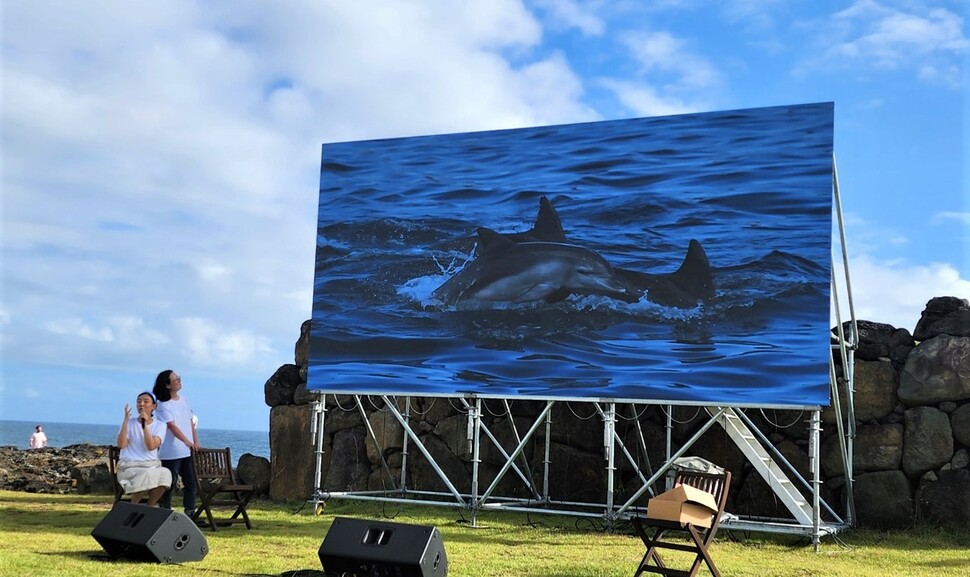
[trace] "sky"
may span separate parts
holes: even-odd
[[[281,365],[292,362],[301,323],[311,315],[321,144],[329,142],[488,130],[830,101],[835,103],[834,147],[855,317],[913,331],[928,300],[938,296],[970,297],[970,130],[968,3],[963,0],[652,0],[387,0],[255,2],[14,0],[0,4],[0,419],[120,425],[124,407],[164,369],[176,369],[202,428],[269,430],[262,385]],[[842,318],[849,318],[841,250],[833,252]]]

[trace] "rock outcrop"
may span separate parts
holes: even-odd
[[[255,486],[254,497],[268,496],[271,477],[271,466],[270,461],[265,458],[254,455],[250,453],[245,453],[239,457],[238,464],[235,469],[236,474],[242,484],[247,484]]]
[[[11,446],[0,447],[0,489],[40,493],[64,494],[69,493],[113,493],[113,483],[107,465],[107,447],[83,444],[57,448],[48,448],[28,450],[21,450]]]
[[[109,447],[86,444],[79,444],[64,447],[23,450],[12,446],[0,446],[0,489],[38,493],[61,494],[73,493],[84,494],[114,494],[114,481],[109,472],[107,461]],[[236,471],[242,482],[256,485],[256,497],[269,495],[270,460],[247,453],[240,457]]]

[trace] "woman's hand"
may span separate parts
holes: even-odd
[[[127,428],[131,417],[131,412],[130,405],[126,403],[124,409],[124,419],[121,425],[121,427],[117,436],[116,443],[119,448],[126,448],[128,444]]]

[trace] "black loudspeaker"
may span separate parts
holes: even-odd
[[[445,577],[447,573],[447,557],[440,532],[434,527],[336,517],[333,522],[319,550],[319,557],[326,575],[366,577]]]
[[[208,552],[207,541],[199,529],[191,519],[180,512],[122,501],[118,501],[94,529],[91,534],[109,556],[164,563],[177,563],[202,560]]]

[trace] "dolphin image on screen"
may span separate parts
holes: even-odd
[[[446,304],[459,305],[465,304],[524,303],[540,301],[551,303],[560,301],[572,294],[605,296],[629,302],[626,284],[618,279],[611,265],[600,254],[581,246],[557,242],[528,241],[514,242],[489,229],[478,228],[479,238],[487,239],[488,249],[434,291],[432,297]]]
[[[567,243],[558,213],[546,196],[541,196],[539,202],[539,210],[533,226],[530,230],[520,233],[513,233],[501,234],[502,237],[516,243],[530,241],[553,242]]]
[[[686,256],[678,270],[672,273],[651,274],[618,267],[613,268],[614,276],[626,287],[625,296],[619,299],[634,303],[644,296],[651,302],[665,306],[689,308],[714,296],[715,290],[712,271],[705,251],[699,241],[692,239],[689,244]],[[547,197],[541,196],[539,203],[539,210],[533,227],[527,232],[502,234],[486,229],[486,234],[479,234],[477,249],[479,255],[488,253],[496,247],[505,247],[506,242],[551,242],[568,244],[557,212]]]
[[[715,290],[712,271],[706,253],[699,241],[691,239],[686,255],[679,269],[672,273],[650,274],[622,268],[614,268],[615,275],[626,285],[629,292],[641,296],[645,295],[649,301],[666,306],[682,308],[690,308],[714,296]]]

